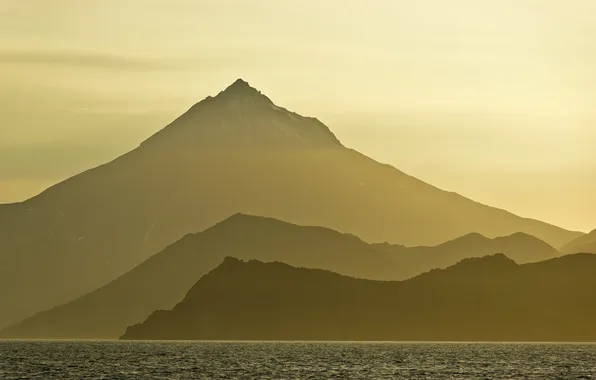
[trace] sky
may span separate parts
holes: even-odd
[[[129,150],[206,96],[216,94],[241,77],[281,106],[324,121],[345,145],[441,188],[457,192],[475,200],[570,229],[588,231],[596,228],[596,67],[596,3],[592,0],[324,0],[0,0],[0,203],[21,201],[70,176],[112,159]]]

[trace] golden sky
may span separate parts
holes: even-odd
[[[596,1],[590,0],[300,0],[0,0],[0,202],[20,201],[75,173],[108,160],[128,150],[205,96],[215,94],[241,76],[278,104],[302,114],[320,118],[348,146],[442,188],[455,191],[476,200],[565,227],[587,231],[596,227]]]

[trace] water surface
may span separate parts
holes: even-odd
[[[0,341],[0,379],[60,379],[276,379],[512,379],[596,379],[596,345],[516,344],[419,344],[397,343],[318,343],[164,342],[71,341]]]

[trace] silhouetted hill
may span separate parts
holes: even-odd
[[[447,267],[466,257],[480,256],[500,252],[504,245],[494,243],[502,239],[488,239],[479,235],[471,235],[434,247],[409,248],[385,245],[369,245],[353,235],[343,234],[323,227],[303,227],[269,218],[236,214],[201,233],[188,235],[113,282],[72,302],[35,315],[0,333],[0,336],[14,338],[116,338],[122,334],[126,326],[141,322],[154,310],[171,308],[182,299],[188,290],[200,276],[214,269],[227,256],[266,261],[283,261],[295,266],[326,269],[350,276],[370,279],[393,280],[409,278],[434,268]],[[530,256],[535,251],[549,255],[553,249],[545,243],[535,242],[536,238],[518,236],[502,238],[512,253]]]
[[[559,247],[580,235],[537,221],[518,217],[510,213],[479,204],[456,194],[440,190],[387,165],[383,165],[341,145],[329,129],[316,119],[303,117],[279,107],[245,82],[238,81],[218,95],[204,100],[132,151],[110,162],[55,185],[31,200],[0,208],[0,327],[34,313],[71,300],[103,285],[125,273],[186,234],[203,230],[235,212],[269,216],[304,225],[319,225],[358,235],[367,241],[384,241],[409,245],[436,244],[476,230],[489,238],[522,231]]]
[[[465,260],[447,269],[433,271],[404,282],[383,282],[355,279],[320,270],[299,269],[279,263],[244,262],[231,258],[202,278],[190,290],[184,300],[169,311],[156,311],[143,323],[128,328],[122,339],[266,340],[464,341],[595,341],[596,329],[593,322],[596,317],[596,256],[584,254],[564,257],[534,264],[519,265],[503,255]]]
[[[576,239],[570,243],[561,248],[561,252],[569,254],[576,253],[592,253],[596,254],[596,229],[590,233],[586,235],[580,237]]]
[[[444,268],[466,258],[481,257],[498,253],[503,253],[520,264],[541,261],[557,257],[562,255],[555,248],[540,240],[530,235],[519,233],[507,236],[490,239],[477,233],[472,233],[436,246],[405,247],[397,245],[379,244],[373,244],[374,248],[393,253],[398,257],[400,266],[410,271],[410,277],[434,268]]]
[[[201,233],[188,235],[109,284],[68,304],[37,314],[14,327],[2,332],[0,336],[16,338],[116,338],[123,333],[128,324],[142,322],[155,308],[170,308],[180,301],[199,276],[215,268],[227,254],[249,259],[255,258],[266,261],[284,260],[295,265],[331,269],[348,275],[372,278],[394,278],[398,270],[391,259],[391,254],[377,251],[356,237],[320,227],[302,227],[263,217],[236,214]]]

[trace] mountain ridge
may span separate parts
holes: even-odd
[[[553,247],[531,235],[523,233],[516,233],[511,235],[498,237],[492,239],[478,233],[471,233],[435,246],[422,246],[406,247],[402,245],[378,244],[371,244],[379,249],[401,255],[409,258],[408,263],[422,271],[426,265],[425,260],[432,262],[438,267],[449,265],[469,257],[471,253],[475,252],[477,256],[484,256],[490,254],[503,253],[516,262],[521,264],[546,260],[560,256],[560,252]],[[440,258],[436,255],[437,250],[441,252]]]
[[[155,310],[145,322],[129,327],[120,339],[251,340],[399,341],[474,341],[581,342],[592,341],[596,336],[592,321],[596,313],[596,302],[592,296],[596,288],[596,279],[593,275],[596,265],[596,255],[578,254],[532,264],[519,265],[502,255],[464,260],[448,268],[430,272],[406,281],[388,282],[357,279],[339,275],[329,271],[298,268],[279,262],[267,263],[226,258],[221,265],[201,278],[187,293],[184,299],[170,310]],[[556,282],[543,282],[552,277],[558,278]]]
[[[445,249],[445,244],[434,247],[402,247],[368,244],[356,236],[317,226],[300,226],[272,218],[236,213],[199,233],[188,234],[117,279],[96,290],[65,304],[34,315],[0,332],[0,338],[59,338],[96,339],[116,338],[123,333],[125,326],[140,322],[154,310],[171,308],[180,301],[199,276],[213,270],[229,255],[248,260],[274,261],[283,262],[299,267],[323,269],[354,277],[382,280],[404,280],[432,270],[455,264],[464,258],[497,254],[500,249],[492,247],[492,240],[483,238],[484,246],[476,244],[466,247],[460,243],[455,250]],[[555,249],[544,243],[535,246],[538,251],[544,246]],[[524,243],[522,249],[529,249]]]
[[[596,253],[596,229],[589,233],[574,240],[561,248],[561,251],[568,254],[579,253]]]

